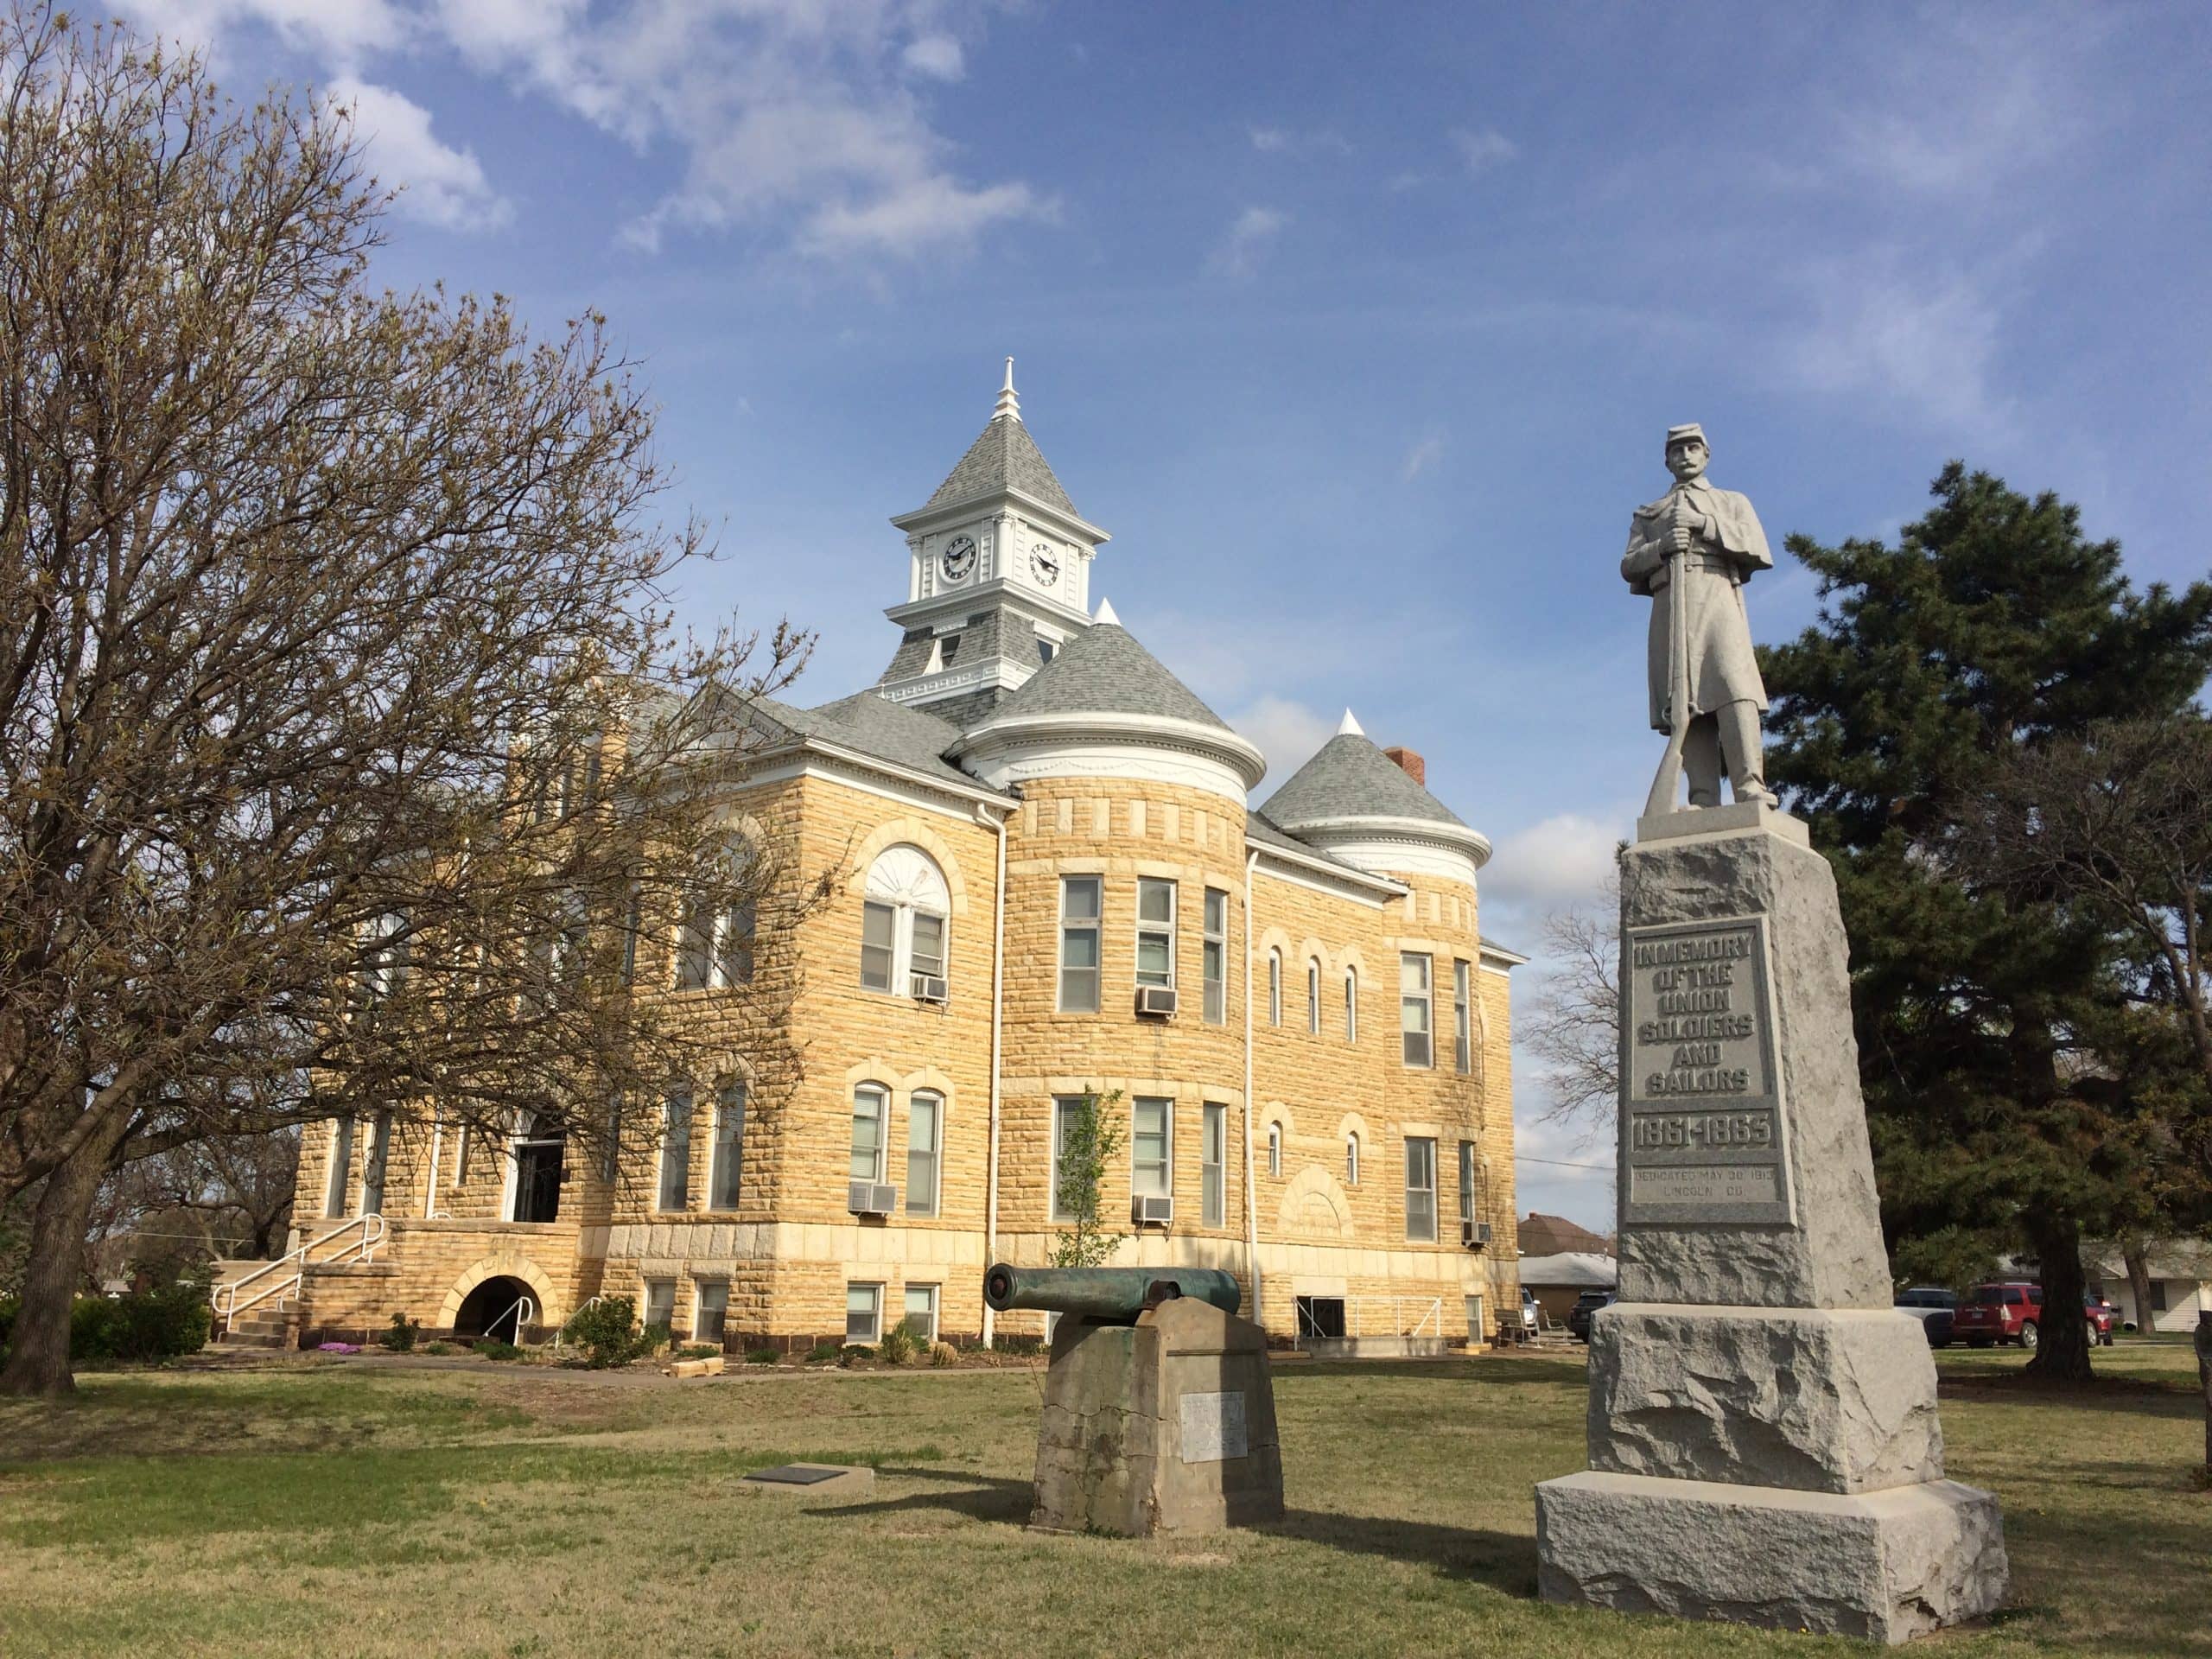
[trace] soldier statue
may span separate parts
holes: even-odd
[[[1634,594],[1653,598],[1648,656],[1651,725],[1670,739],[1645,815],[1676,811],[1675,780],[1687,771],[1690,808],[1717,807],[1724,768],[1736,802],[1777,804],[1764,781],[1761,720],[1768,702],[1755,658],[1740,588],[1753,573],[1773,565],[1761,524],[1745,495],[1713,487],[1704,475],[1709,453],[1701,427],[1692,423],[1669,429],[1664,459],[1676,482],[1665,496],[1635,511],[1621,571]]]

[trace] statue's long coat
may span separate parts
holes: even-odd
[[[1672,604],[1667,587],[1680,562],[1668,557],[1676,498],[1686,495],[1711,524],[1695,536],[1684,595],[1689,654],[1690,714],[1707,714],[1731,702],[1751,702],[1764,713],[1768,700],[1756,662],[1740,588],[1753,573],[1774,564],[1763,529],[1745,495],[1714,488],[1701,477],[1635,511],[1621,571],[1634,593],[1653,598],[1648,649],[1650,722],[1655,730],[1671,731],[1668,709],[1672,672]]]

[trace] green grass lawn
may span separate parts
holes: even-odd
[[[1034,1535],[1025,1529],[1039,1373],[751,1374],[697,1382],[479,1364],[457,1371],[304,1357],[254,1369],[86,1377],[79,1400],[60,1408],[0,1403],[0,1655],[488,1655],[966,1654],[1457,1653],[1662,1656],[1866,1650],[1856,1644],[1548,1607],[1535,1601],[1532,1485],[1581,1466],[1585,1382],[1579,1355],[1404,1365],[1285,1366],[1276,1372],[1289,1516],[1282,1526],[1174,1542]],[[1999,1492],[2013,1567],[2012,1599],[1993,1629],[1936,1638],[1958,1654],[2212,1655],[2212,1497],[2191,1481],[2204,1433],[2186,1344],[2129,1342],[2098,1355],[2099,1386],[2056,1396],[2021,1387],[2017,1351],[1942,1356],[1950,1473]],[[793,1458],[876,1465],[873,1498],[805,1503],[734,1491],[742,1471]]]

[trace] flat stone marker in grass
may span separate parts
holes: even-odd
[[[810,1464],[790,1464],[753,1471],[740,1478],[740,1489],[751,1492],[806,1497],[862,1496],[872,1492],[876,1474],[871,1467]]]

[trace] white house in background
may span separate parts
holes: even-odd
[[[2119,1247],[2107,1242],[2084,1249],[2084,1265],[2093,1288],[2100,1288],[2120,1309],[2123,1321],[2160,1332],[2193,1332],[2200,1313],[2212,1310],[2212,1240],[2154,1241],[2148,1255],[2151,1302],[2147,1324],[2141,1311],[2135,1306],[2133,1293]]]

